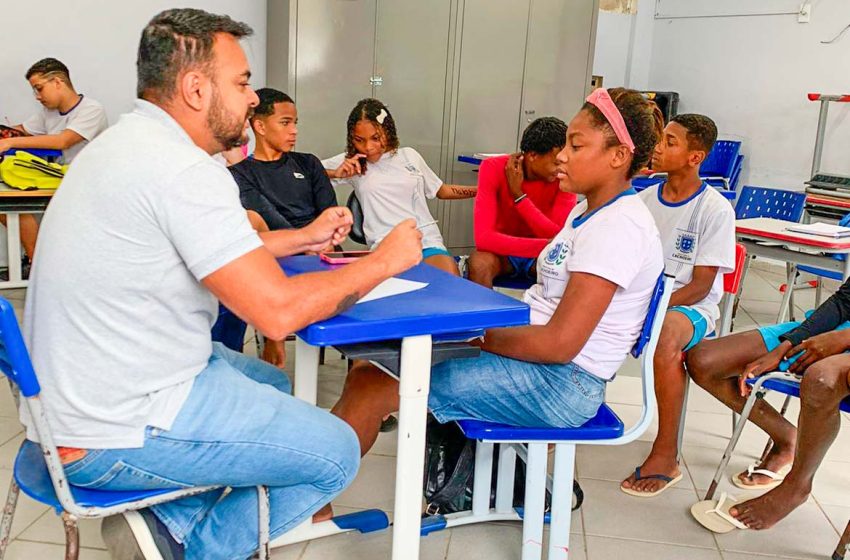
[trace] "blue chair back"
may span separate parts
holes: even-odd
[[[652,334],[652,329],[664,291],[665,274],[662,272],[657,281],[651,298],[645,321],[637,340],[632,348],[631,353],[633,357],[638,358],[642,353]]]
[[[745,186],[738,197],[736,208],[736,219],[741,219],[762,217],[778,219],[793,222],[799,222],[803,214],[806,197],[805,193],[785,190],[750,186]]]
[[[729,190],[735,191],[737,187],[740,177],[743,165],[744,155],[739,154],[736,159],[732,174],[729,181]]]
[[[13,307],[9,301],[0,296],[0,368],[7,377],[17,386],[24,397],[32,397],[38,395],[40,387],[35,375],[29,356],[20,331]]]
[[[713,148],[700,167],[700,175],[706,177],[723,177],[728,179],[732,177],[733,172],[741,146],[741,141],[723,140],[717,140]]]

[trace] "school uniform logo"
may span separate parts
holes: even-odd
[[[698,249],[699,234],[695,232],[679,229],[677,237],[670,258],[671,261],[681,263],[688,265],[693,265]]]
[[[677,251],[687,254],[691,253],[694,251],[696,243],[695,235],[688,233],[683,233],[678,236],[676,243],[676,247]]]
[[[558,266],[564,262],[569,252],[569,245],[563,242],[558,242],[550,249],[546,256],[545,261],[546,264]]]

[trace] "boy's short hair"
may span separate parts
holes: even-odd
[[[539,154],[546,154],[556,148],[561,149],[566,145],[566,138],[567,126],[565,122],[555,117],[542,117],[535,120],[527,127],[523,133],[520,144],[520,152],[527,153],[531,152]]]
[[[293,99],[285,93],[272,88],[262,88],[255,91],[260,101],[254,109],[251,118],[268,116],[274,113],[274,105],[278,103],[294,103]]]
[[[692,150],[703,150],[708,154],[712,149],[717,139],[718,132],[716,125],[713,120],[706,116],[698,114],[680,114],[672,117],[671,122],[675,122],[685,128],[687,132],[688,147]]]
[[[70,86],[71,85],[70,74],[67,66],[60,61],[54,58],[44,58],[33,64],[27,71],[24,78],[28,80],[35,75],[53,76],[57,76]]]

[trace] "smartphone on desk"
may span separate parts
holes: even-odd
[[[320,253],[320,259],[331,264],[345,264],[353,262],[367,255],[371,254],[371,251],[342,251],[338,252]]]

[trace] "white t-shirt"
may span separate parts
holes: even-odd
[[[351,183],[362,206],[364,214],[364,232],[367,243],[372,249],[400,222],[413,217],[419,225],[434,221],[426,201],[435,197],[443,182],[428,166],[420,154],[413,148],[403,147],[394,152],[385,153],[377,163],[368,163],[366,173],[333,181]],[[446,249],[437,223],[422,228],[423,248]],[[345,153],[321,161],[325,169],[335,169],[345,160]]]
[[[587,216],[580,218],[586,211],[587,200],[580,202],[570,213],[562,230],[546,247],[537,259],[538,282],[525,292],[524,300],[531,308],[530,323],[539,325],[548,323],[561,301],[572,272],[590,273],[608,280],[618,285],[611,302],[590,337],[573,362],[599,378],[611,381],[636,341],[645,320],[653,290],[663,269],[662,249],[658,231],[650,213],[638,197],[630,192]]]
[[[703,300],[689,306],[702,315],[707,321],[707,333],[714,331],[719,312],[718,304],[723,294],[723,275],[735,269],[735,214],[729,202],[718,192],[705,182],[691,198],[678,203],[668,203],[661,198],[664,183],[643,190],[639,195],[651,213],[661,234],[665,260],[666,273],[675,276],[674,291],[691,282],[694,266],[718,267],[718,271],[710,292]]]
[[[49,110],[44,107],[37,113],[28,118],[21,126],[31,135],[47,135],[58,134],[67,129],[71,130],[82,136],[84,140],[63,151],[63,159],[65,163],[70,163],[82,148],[108,127],[106,112],[99,102],[81,95],[78,103],[66,113],[62,113],[57,110]]]
[[[24,334],[42,389],[42,398],[57,445],[84,448],[142,447],[146,425],[168,430],[189,393],[195,377],[207,366],[212,353],[211,328],[218,314],[218,302],[200,281],[226,264],[263,245],[240,203],[238,187],[227,169],[194,144],[183,128],[158,106],[137,99],[134,110],[93,141],[75,160],[48,208],[41,223],[39,252],[31,274],[24,315]],[[37,438],[23,406],[21,415],[31,439]]]

